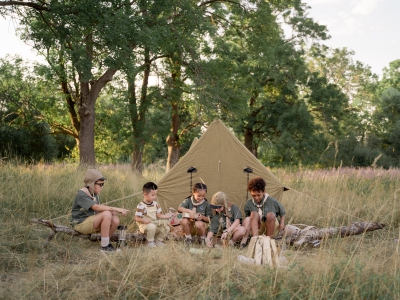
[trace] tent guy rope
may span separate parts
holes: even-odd
[[[347,212],[337,208],[324,202],[312,197],[305,194],[289,187],[288,189],[292,191],[302,195],[311,199],[315,201],[323,204],[328,206],[333,209],[338,211],[355,218],[361,221],[365,221],[364,220]]]

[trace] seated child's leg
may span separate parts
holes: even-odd
[[[146,238],[148,242],[154,242],[155,232],[156,234],[157,226],[155,224],[151,223],[146,225]]]
[[[250,217],[250,222],[251,232],[253,237],[259,235],[258,232],[260,227],[259,225],[260,221],[260,217],[258,213],[259,212],[252,211]]]
[[[196,221],[195,224],[197,235],[200,236],[200,241],[202,245],[205,245],[206,243],[205,238],[206,240],[206,226],[205,222],[201,221]]]
[[[269,212],[268,214],[267,212],[265,224],[266,230],[266,235],[270,237],[273,237],[275,228],[276,217],[275,217],[274,213]]]
[[[161,242],[165,239],[168,234],[170,230],[169,226],[159,225],[161,226],[157,226],[156,232],[155,234],[155,238],[156,240]]]
[[[206,235],[206,231],[205,224],[203,221],[196,221],[195,223],[196,231],[198,236],[204,236]]]
[[[248,238],[248,237],[250,234],[251,227],[250,226],[250,217],[246,217],[242,224],[242,225],[245,229],[245,234],[242,239],[241,243],[242,245],[246,245]]]
[[[192,236],[191,231],[193,230],[193,226],[192,222],[188,219],[187,218],[183,218],[181,222],[181,225],[186,238],[191,240],[192,238]]]
[[[113,234],[117,229],[120,223],[120,221],[119,217],[115,215],[115,216],[112,217],[111,225],[110,230],[110,234],[109,232],[110,238]]]
[[[246,228],[242,226],[239,226],[235,228],[232,238],[232,241],[236,243],[238,241],[242,239],[246,234]]]

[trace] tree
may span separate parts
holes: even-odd
[[[281,144],[291,145],[290,149],[297,145],[296,155],[304,150],[304,138],[312,140],[317,137],[312,135],[315,129],[311,114],[307,111],[302,90],[307,85],[308,71],[303,58],[302,44],[305,39],[326,38],[325,27],[318,25],[306,16],[306,6],[299,1],[279,1],[265,2],[253,2],[248,8],[244,9],[234,6],[230,8],[229,26],[225,28],[220,38],[215,41],[214,51],[210,53],[210,57],[216,55],[221,67],[229,70],[222,75],[229,100],[218,102],[222,112],[228,114],[232,121],[230,123],[238,134],[243,137],[245,146],[255,155],[259,156],[258,150],[261,144],[263,148]],[[291,37],[286,37],[281,26],[281,22],[292,27],[293,33]],[[293,160],[293,150],[286,158],[280,157],[279,160]],[[308,134],[300,133],[303,128],[308,130]],[[297,124],[302,124],[307,127],[300,128]],[[235,118],[235,114],[239,114],[240,118]]]
[[[18,2],[10,1],[2,2],[1,6],[8,8],[1,13],[17,13],[22,27],[22,39],[33,41],[35,49],[45,54],[50,67],[50,78],[57,80],[63,94],[70,117],[70,125],[56,128],[65,134],[69,134],[76,139],[79,149],[81,165],[95,165],[94,138],[95,114],[95,105],[101,91],[123,65],[128,62],[133,54],[132,50],[140,38],[140,20],[135,13],[135,6],[128,1],[123,0],[105,1],[94,1],[88,0],[84,1]],[[25,6],[33,9],[23,10]]]
[[[52,135],[49,124],[45,122],[39,108],[42,101],[50,96],[52,91],[48,89],[44,90],[37,87],[41,84],[33,75],[33,68],[27,65],[21,58],[16,57],[12,58],[8,57],[0,60],[0,150],[1,156],[8,156],[13,155],[30,160],[38,161],[42,159],[46,161],[52,161],[59,157],[61,148],[57,143],[57,136]]]

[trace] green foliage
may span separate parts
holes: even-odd
[[[400,162],[398,159],[400,151],[400,144],[399,140],[400,136],[400,91],[394,88],[387,88],[382,94],[375,113],[374,114],[374,118],[376,119],[377,129],[377,135],[380,140],[380,146],[384,153],[396,161],[395,165],[398,166]]]
[[[0,156],[15,156],[34,161],[39,161],[42,159],[49,161],[68,155],[69,151],[60,151],[60,148],[65,148],[66,145],[71,145],[71,141],[61,140],[54,136],[48,124],[43,118],[44,110],[40,110],[47,105],[49,95],[49,91],[45,91],[39,88],[42,83],[31,75],[32,69],[27,65],[18,57],[12,58],[8,57],[0,60],[0,146]]]

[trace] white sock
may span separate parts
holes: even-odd
[[[192,239],[192,235],[191,234],[187,235],[185,233],[185,237],[188,239]]]
[[[109,245],[109,241],[110,241],[109,237],[101,237],[101,247],[107,247]]]

